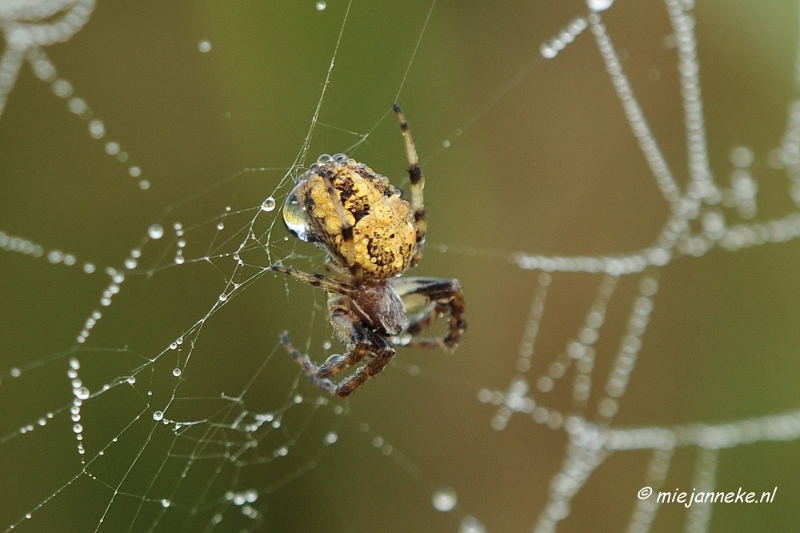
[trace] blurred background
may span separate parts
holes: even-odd
[[[99,2],[79,34],[42,50],[91,111],[75,112],[24,64],[0,118],[0,231],[30,240],[45,249],[45,257],[0,251],[0,531],[246,531],[519,532],[533,530],[565,453],[566,435],[516,413],[502,432],[489,425],[498,407],[478,402],[479,391],[509,389],[540,272],[522,270],[509,259],[515,253],[603,256],[633,252],[653,244],[670,212],[632,134],[589,30],[551,61],[541,58],[540,46],[588,8],[581,2],[308,2]],[[321,399],[277,342],[282,330],[317,362],[334,352],[322,292],[263,272],[275,260],[308,271],[323,271],[323,252],[289,237],[279,215],[293,178],[323,153],[345,152],[401,185],[405,180],[405,153],[391,103],[403,105],[427,176],[428,248],[414,275],[458,278],[465,290],[469,329],[455,354],[400,349],[393,365],[347,400]],[[791,241],[731,253],[717,249],[700,258],[679,257],[659,273],[660,287],[635,371],[614,426],[670,426],[701,422],[716,423],[789,411],[800,406],[799,243]],[[769,165],[769,155],[782,141],[795,86],[798,11],[792,2],[706,1],[694,9],[710,162],[718,183],[729,185],[734,147],[749,148],[758,185],[758,221],[794,213],[785,173]],[[674,38],[664,5],[620,0],[602,15],[643,112],[676,178],[684,186],[688,168]],[[715,505],[710,531],[791,530],[799,517],[800,443],[767,443],[742,446],[720,453],[718,490],[778,491],[771,505]],[[625,530],[644,479],[649,451],[611,455],[577,495],[559,532]],[[554,273],[530,374],[537,376],[578,332],[601,280],[601,275]],[[620,344],[639,278],[621,277],[597,345],[598,389]],[[695,448],[677,450],[665,486],[691,491]],[[92,394],[80,407],[81,431],[75,432],[70,359],[80,362],[79,378]],[[683,506],[663,505],[651,531],[678,531],[687,516]],[[563,386],[540,400],[549,407],[570,414],[570,390]],[[100,303],[111,282],[106,267],[127,273],[110,305]],[[96,309],[103,311],[84,343],[75,341]],[[52,249],[75,255],[74,266],[47,257]],[[90,134],[91,120],[102,120],[103,138]],[[134,269],[123,266],[136,248],[141,254]],[[581,414],[593,419],[595,403]],[[278,207],[260,209],[269,197]]]

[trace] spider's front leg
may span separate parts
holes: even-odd
[[[406,308],[423,308],[423,312],[414,317],[405,331],[413,337],[405,345],[409,347],[426,348],[455,349],[459,343],[461,335],[465,332],[467,325],[463,316],[465,309],[465,302],[458,280],[431,278],[411,277],[394,280],[394,285]],[[449,325],[447,334],[442,337],[417,338],[417,336],[433,324],[443,313],[449,313]]]
[[[292,268],[279,265],[271,265],[267,269],[277,272],[282,273],[297,280],[328,291],[351,296],[357,294],[357,289],[351,285],[327,278],[320,274],[311,274],[296,270]]]
[[[413,138],[405,116],[399,105],[395,103],[393,108],[399,120],[406,147],[406,152],[409,165],[408,169],[411,198],[410,204],[414,214],[415,223],[417,230],[416,234],[417,250],[409,266],[416,266],[422,258],[427,230],[427,217],[425,212],[423,195],[424,183],[424,178]]]

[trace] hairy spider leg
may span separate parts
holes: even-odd
[[[330,313],[330,322],[337,331],[341,332],[342,336],[346,335],[350,342],[346,345],[352,348],[349,352],[343,355],[336,354],[331,356],[318,368],[317,376],[324,378],[337,374],[359,362],[370,353],[371,346],[368,341],[369,333],[360,323],[354,321],[346,308],[338,307],[333,307]]]
[[[406,147],[407,158],[409,162],[408,172],[410,181],[411,207],[413,211],[417,230],[416,235],[417,250],[410,263],[411,267],[416,266],[422,258],[427,229],[427,219],[424,207],[423,191],[424,187],[424,178],[411,132],[405,117],[399,105],[395,103],[393,108],[399,120]]]
[[[328,291],[355,297],[358,293],[357,289],[351,285],[327,278],[320,274],[310,274],[296,270],[290,267],[286,267],[279,265],[272,265],[267,268],[273,271],[281,273],[297,280]]]
[[[413,318],[405,332],[413,337],[405,346],[416,348],[427,348],[456,349],[462,335],[466,330],[467,325],[463,315],[465,308],[464,298],[458,280],[448,279],[411,277],[413,278],[400,278],[394,281],[395,288],[407,307],[412,306],[431,307]],[[447,334],[443,337],[416,338],[420,333],[429,327],[445,312],[449,312],[449,329]]]
[[[366,364],[360,367],[349,377],[337,384],[324,377],[320,377],[320,367],[312,362],[307,355],[301,353],[293,347],[286,332],[282,332],[281,341],[290,356],[303,368],[304,372],[313,384],[323,389],[330,394],[340,397],[347,397],[366,382],[369,378],[383,370],[395,353],[386,340],[379,336],[372,336],[379,349],[369,351],[373,358]]]

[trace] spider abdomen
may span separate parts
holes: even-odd
[[[333,157],[324,156],[300,178],[286,205],[291,207],[291,212],[284,211],[284,218],[291,231],[304,240],[314,240],[326,248],[335,260],[364,279],[386,280],[398,275],[408,268],[417,250],[417,230],[411,205],[399,195],[399,191],[384,177],[366,166],[341,154]],[[337,196],[349,227],[347,236],[333,195]]]

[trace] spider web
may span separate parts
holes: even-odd
[[[0,350],[0,530],[7,531],[568,531],[781,530],[796,522],[800,398],[797,394],[797,238],[800,234],[800,119],[797,8],[791,5],[754,6],[666,1],[664,5],[603,1],[501,6],[426,1],[390,6],[355,1],[282,5],[115,5],[83,0],[8,1],[0,3],[5,44],[0,61],[0,176],[0,265],[3,346]],[[400,350],[392,365],[346,401],[329,398],[308,383],[277,341],[281,330],[319,362],[335,351],[321,293],[266,271],[276,261],[307,271],[322,271],[322,253],[287,236],[279,212],[293,179],[321,153],[345,152],[402,184],[406,157],[390,103],[403,103],[426,170],[430,245],[416,274],[458,278],[465,290],[470,328],[454,355]],[[773,503],[680,505],[636,498],[643,486],[666,491],[777,491]]]

